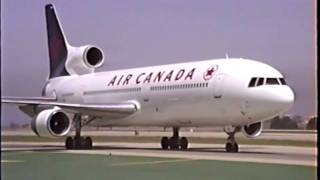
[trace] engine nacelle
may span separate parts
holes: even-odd
[[[249,138],[253,138],[259,136],[262,132],[263,127],[262,122],[257,122],[255,123],[243,126],[242,129],[243,134],[247,137]]]
[[[38,135],[38,136],[49,137],[59,137],[64,136],[68,134],[71,128],[71,121],[70,119],[65,112],[64,112],[59,108],[55,108],[51,109],[48,109],[44,110],[37,114],[33,120],[31,122],[31,127],[34,133]]]
[[[85,45],[87,46],[76,47],[68,46],[68,55],[65,67],[69,74],[73,75],[75,74],[79,75],[84,74],[91,73],[95,71],[95,69],[102,66],[104,62],[104,56],[103,51],[99,48],[95,46],[91,45]]]
[[[103,53],[98,47],[92,46],[87,46],[84,51],[82,55],[84,57],[82,57],[85,64],[90,68],[94,68],[94,69],[102,66],[103,62],[104,62],[104,58]]]

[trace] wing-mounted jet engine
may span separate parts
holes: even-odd
[[[257,122],[255,123],[243,126],[242,129],[243,134],[247,137],[250,138],[259,137],[257,136],[261,135],[263,127],[262,122]]]
[[[68,134],[71,128],[71,121],[67,114],[59,108],[55,107],[56,108],[42,110],[32,119],[31,123],[31,127],[34,133],[42,137],[60,137],[64,136]]]

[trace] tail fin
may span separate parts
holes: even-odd
[[[55,7],[51,4],[47,4],[45,7],[47,30],[48,44],[50,63],[50,70],[49,79],[61,76],[65,76],[69,75],[65,67],[65,65],[67,58],[68,51],[67,50],[67,43],[57,17],[54,8]]]

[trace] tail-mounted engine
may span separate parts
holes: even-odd
[[[104,62],[104,56],[103,51],[99,48],[95,46],[89,45],[78,47],[73,47],[69,45],[67,48],[68,50],[68,56],[65,67],[69,74],[73,75],[74,74],[80,75],[83,74],[91,73],[95,71],[95,69],[102,66]]]
[[[66,37],[64,35],[63,31],[52,4],[47,4],[45,7],[47,28],[48,46],[49,50],[50,64],[50,70],[49,79],[62,76],[75,75],[80,75],[94,72],[96,68],[100,67],[104,61],[104,57],[103,53],[100,48],[92,45],[88,45],[79,47],[74,47],[69,44]]]
[[[59,137],[64,136],[68,134],[71,128],[71,121],[70,119],[65,112],[64,112],[59,108],[55,108],[51,109],[48,109],[44,110],[37,114],[33,120],[31,122],[31,127],[34,133],[38,135],[38,136],[49,137]]]
[[[253,138],[259,136],[262,132],[263,127],[262,122],[257,122],[255,123],[243,126],[242,129],[243,134],[247,137],[249,138]]]
[[[99,48],[92,46],[88,46],[90,47],[86,47],[83,54],[83,59],[86,65],[91,68],[95,68],[99,67],[103,64],[104,56],[103,58],[103,53]]]

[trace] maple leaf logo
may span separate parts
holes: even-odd
[[[218,70],[218,65],[213,65],[215,66],[212,66],[205,71],[203,76],[204,80],[208,81],[209,80],[213,77],[214,73]]]

